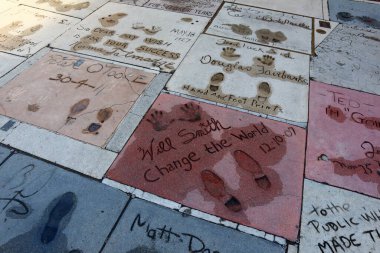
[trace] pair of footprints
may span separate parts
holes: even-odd
[[[180,107],[183,113],[183,115],[177,119],[166,119],[166,118],[163,111],[159,111],[155,110],[151,113],[149,119],[148,117],[147,121],[152,124],[153,128],[157,131],[161,131],[167,129],[168,126],[177,120],[183,121],[194,122],[201,120],[201,108],[197,105],[190,102]]]
[[[205,187],[206,191],[212,196],[217,199],[223,202],[226,207],[230,210],[234,212],[238,212],[242,210],[242,206],[240,201],[235,197],[228,193],[223,180],[216,174],[210,170],[205,170],[201,172],[201,178]],[[260,164],[252,157],[240,149],[233,152],[233,156],[239,167],[251,173],[252,173],[254,180],[259,187],[264,190],[269,190],[271,187],[271,183]]]
[[[97,112],[97,119],[99,123],[91,123],[87,128],[82,130],[83,135],[84,134],[92,134],[96,135],[99,133],[98,131],[102,126],[103,123],[109,119],[110,119],[113,114],[113,109],[110,107],[102,109]],[[88,107],[90,103],[90,99],[86,98],[81,100],[73,105],[70,109],[70,113],[66,119],[66,124],[70,124],[77,119],[76,117],[80,116],[80,113],[84,112]]]

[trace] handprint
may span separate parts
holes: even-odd
[[[221,54],[222,57],[228,60],[235,60],[241,56],[239,54],[235,54],[236,50],[235,48],[230,47],[226,47],[224,48],[223,49],[223,50]]]
[[[154,130],[159,131],[165,130],[174,120],[169,120],[165,119],[165,116],[162,111],[160,111],[154,110],[153,113],[150,114],[150,118],[147,119],[148,122],[151,123],[154,129]]]
[[[270,66],[272,65],[275,59],[275,58],[269,55],[265,55],[261,58],[258,58],[258,62],[259,60],[262,64]]]
[[[195,122],[201,120],[201,116],[200,107],[190,102],[181,107],[181,110],[185,113],[185,117],[179,119],[182,121],[184,121]]]

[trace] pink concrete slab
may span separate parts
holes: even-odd
[[[308,134],[307,157],[306,176],[311,179],[367,194],[380,198],[380,97],[375,95],[368,94],[334,86],[316,82],[312,82],[310,97],[309,127]]]
[[[297,239],[300,214],[305,142],[305,131],[299,128],[236,111],[167,94],[161,94],[153,105],[107,174],[108,178],[140,189],[220,217],[293,240]]]
[[[0,114],[4,115],[54,131],[88,143],[100,146],[104,145],[134,103],[154,77],[154,74],[132,68],[97,61],[61,53],[50,52],[29,69],[0,89]]]

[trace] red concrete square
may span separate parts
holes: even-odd
[[[162,94],[158,98],[108,172],[107,177],[124,184],[129,185],[208,213],[293,240],[297,239],[300,214],[306,133],[304,129],[265,119],[233,110],[197,102],[172,95]]]
[[[310,97],[309,128],[308,134],[307,157],[306,176],[311,179],[367,194],[376,197],[380,197],[380,97],[378,96],[316,82],[312,82],[311,86]]]

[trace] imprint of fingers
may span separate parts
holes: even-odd
[[[61,195],[57,203],[52,210],[49,215],[49,218],[43,230],[41,237],[41,241],[43,244],[47,244],[54,240],[58,232],[59,226],[63,218],[74,208],[76,201],[76,197],[74,193],[72,192],[66,192],[65,194]]]
[[[201,172],[201,178],[205,187],[206,191],[212,196],[223,202],[226,207],[230,210],[234,212],[238,212],[241,211],[242,207],[240,202],[237,198],[233,196],[228,193],[225,187],[224,182],[220,177],[213,172],[209,170],[205,170]]]
[[[265,174],[260,164],[252,157],[243,151],[241,150],[235,150],[233,155],[236,161],[241,168],[247,171],[252,173],[255,181],[261,189],[268,189],[271,187],[271,183],[269,179]]]

